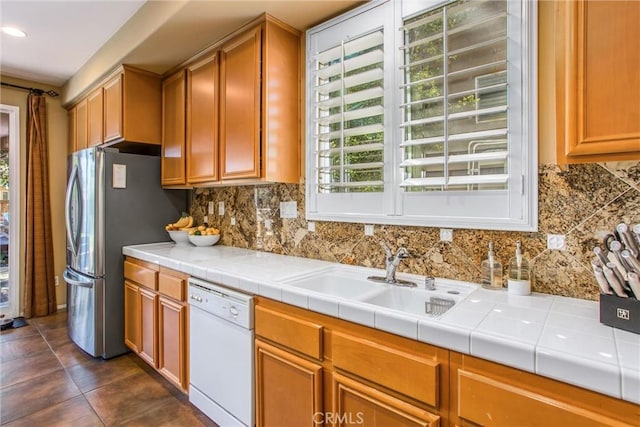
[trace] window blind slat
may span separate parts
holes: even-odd
[[[318,102],[315,105],[318,110],[327,110],[342,105],[342,104],[347,105],[359,102],[380,98],[384,95],[384,89],[380,86],[375,86],[375,87],[351,93],[341,97],[336,97]]]
[[[471,154],[455,155],[449,156],[446,162],[450,164],[461,163],[474,162],[498,160],[505,160],[509,154],[505,151],[494,151],[492,152],[470,153]],[[405,159],[399,166],[405,167],[426,166],[445,163],[445,158],[442,156],[438,156],[434,157]]]
[[[344,78],[344,87],[348,89],[357,86],[362,85],[366,83],[370,83],[383,78],[383,68],[376,68],[371,70]],[[342,86],[342,81],[339,79],[316,87],[316,92],[321,95],[325,96],[333,92],[341,90]]]
[[[470,185],[493,184],[504,184],[508,182],[508,174],[495,174],[493,175],[482,175],[460,176],[452,176],[447,180],[443,177],[417,178],[410,178],[403,180],[400,186],[403,187],[435,187],[444,186],[445,184],[452,185]]]
[[[317,135],[317,138],[322,141],[327,141],[340,138],[341,134],[345,137],[350,137],[363,135],[372,134],[383,132],[384,128],[382,124],[373,124],[371,125],[363,126],[347,129],[343,131],[340,130],[326,133],[321,133]]]
[[[321,117],[317,120],[319,124],[324,126],[336,123],[340,123],[342,121],[348,121],[381,115],[384,113],[384,108],[380,105],[371,107],[359,109],[345,112],[342,114],[338,114],[327,116]]]
[[[319,150],[315,153],[321,157],[326,157],[338,153],[342,152],[347,153],[358,153],[374,151],[379,151],[383,150],[384,146],[382,143],[374,143],[370,144],[366,144],[336,148],[329,149],[323,150]]]
[[[343,46],[339,45],[335,47],[317,54],[313,57],[317,62],[322,64],[331,62],[342,58],[344,48],[344,56],[347,57],[355,53],[363,51],[384,43],[384,36],[382,31],[377,31],[370,34],[345,42]]]
[[[383,61],[384,56],[382,50],[379,49],[360,55],[344,61],[344,63],[337,63],[320,69],[316,71],[316,76],[321,79],[330,79],[331,77],[340,76],[343,71],[342,67],[344,66],[344,72],[347,73],[357,69],[372,65]]]
[[[335,165],[319,167],[317,169],[322,172],[327,171],[344,169],[345,170],[371,169],[376,168],[380,168],[385,164],[382,162],[370,162],[368,163],[359,163],[344,165]]]

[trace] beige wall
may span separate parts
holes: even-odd
[[[59,277],[59,285],[56,289],[57,302],[58,306],[66,304],[66,288],[62,275],[66,262],[66,250],[64,212],[64,200],[66,181],[66,163],[68,132],[68,126],[67,111],[62,107],[60,97],[53,98],[47,96],[47,108],[49,144],[49,166],[52,222],[54,249],[55,274]],[[26,109],[27,91],[5,87],[0,87],[0,103],[20,107],[20,123],[20,216],[23,220],[25,216],[26,187]],[[20,313],[23,312],[22,298],[24,283],[24,221],[21,225],[20,238],[20,270],[19,274],[20,292]],[[2,76],[2,81],[29,87],[34,87],[46,90],[53,89],[60,93],[62,89],[34,82]]]

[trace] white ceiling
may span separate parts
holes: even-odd
[[[15,38],[2,33],[0,40],[0,72],[5,75],[61,86],[85,64],[120,28],[146,1],[143,0],[77,1],[50,1],[0,0],[0,26],[16,26],[27,33],[27,38]]]
[[[344,11],[365,0],[147,0],[110,0],[104,1],[82,0],[33,1],[25,0],[0,0],[0,25],[15,25],[27,32],[29,37],[16,39],[3,34],[0,40],[0,74],[65,87],[63,101],[71,100],[109,69],[121,63],[129,64],[160,74],[164,73],[249,21],[266,12],[300,30],[304,30]]]

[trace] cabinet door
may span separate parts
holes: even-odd
[[[187,70],[187,104],[186,108],[187,120],[187,145],[186,153],[187,182],[192,183],[214,181],[218,179],[218,116],[219,66],[217,52],[211,57],[191,66]]]
[[[179,387],[186,391],[188,385],[188,380],[186,377],[186,330],[187,306],[160,295],[159,302],[158,335],[158,368],[162,374]]]
[[[104,142],[107,142],[118,139],[123,137],[122,124],[122,92],[123,88],[122,83],[122,75],[120,74],[104,85]]]
[[[261,147],[260,132],[261,91],[260,78],[261,54],[261,26],[240,36],[224,46],[221,51],[220,138],[221,176],[222,180],[240,178],[260,178],[260,151]]]
[[[157,301],[158,297],[157,293],[143,288],[139,288],[140,302],[139,308],[140,314],[140,329],[139,345],[138,349],[140,357],[157,369]]]
[[[125,318],[125,331],[124,335],[125,345],[138,354],[139,351],[140,323],[140,298],[138,289],[138,286],[131,282],[125,280],[124,308]]]
[[[162,114],[162,125],[163,129],[162,136],[162,185],[182,185],[186,183],[185,166],[185,75],[185,71],[181,71],[163,80],[163,86],[162,103],[163,107]]]
[[[409,426],[436,427],[440,425],[440,417],[427,411],[391,396],[338,373],[334,373],[332,378],[333,398],[332,410],[324,413],[326,425],[331,423],[325,418],[331,416],[335,425],[339,426],[356,424],[365,425],[394,426]]]
[[[68,128],[69,136],[68,145],[67,149],[68,153],[72,153],[76,151],[77,141],[77,108],[74,107],[68,111]]]
[[[84,99],[74,108],[76,112],[76,140],[75,151],[84,149],[88,147],[88,103],[87,99]]]
[[[99,88],[90,95],[87,100],[88,130],[88,147],[91,147],[99,145],[103,143],[103,89]]]
[[[316,364],[277,348],[259,340],[256,340],[256,423],[257,427],[266,426],[294,426],[298,427],[319,425],[314,420],[314,415],[322,411],[322,367]]]
[[[640,159],[640,72],[640,1],[603,1],[577,0],[562,2],[558,5],[557,75],[556,73],[558,154],[559,161],[575,162],[626,159]]]

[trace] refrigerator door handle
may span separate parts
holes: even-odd
[[[63,271],[63,278],[65,282],[73,286],[78,286],[82,287],[91,288],[93,287],[93,281],[88,281],[78,280],[72,277],[68,270]]]
[[[69,181],[67,187],[65,201],[65,218],[67,238],[74,256],[77,256],[78,250],[77,236],[79,224],[76,224],[76,230],[72,230],[71,211],[71,207],[73,191],[75,185],[79,185],[79,175],[78,164],[74,165],[71,173],[69,177]],[[81,207],[79,203],[75,209],[80,209]],[[81,214],[76,217],[81,218]]]

